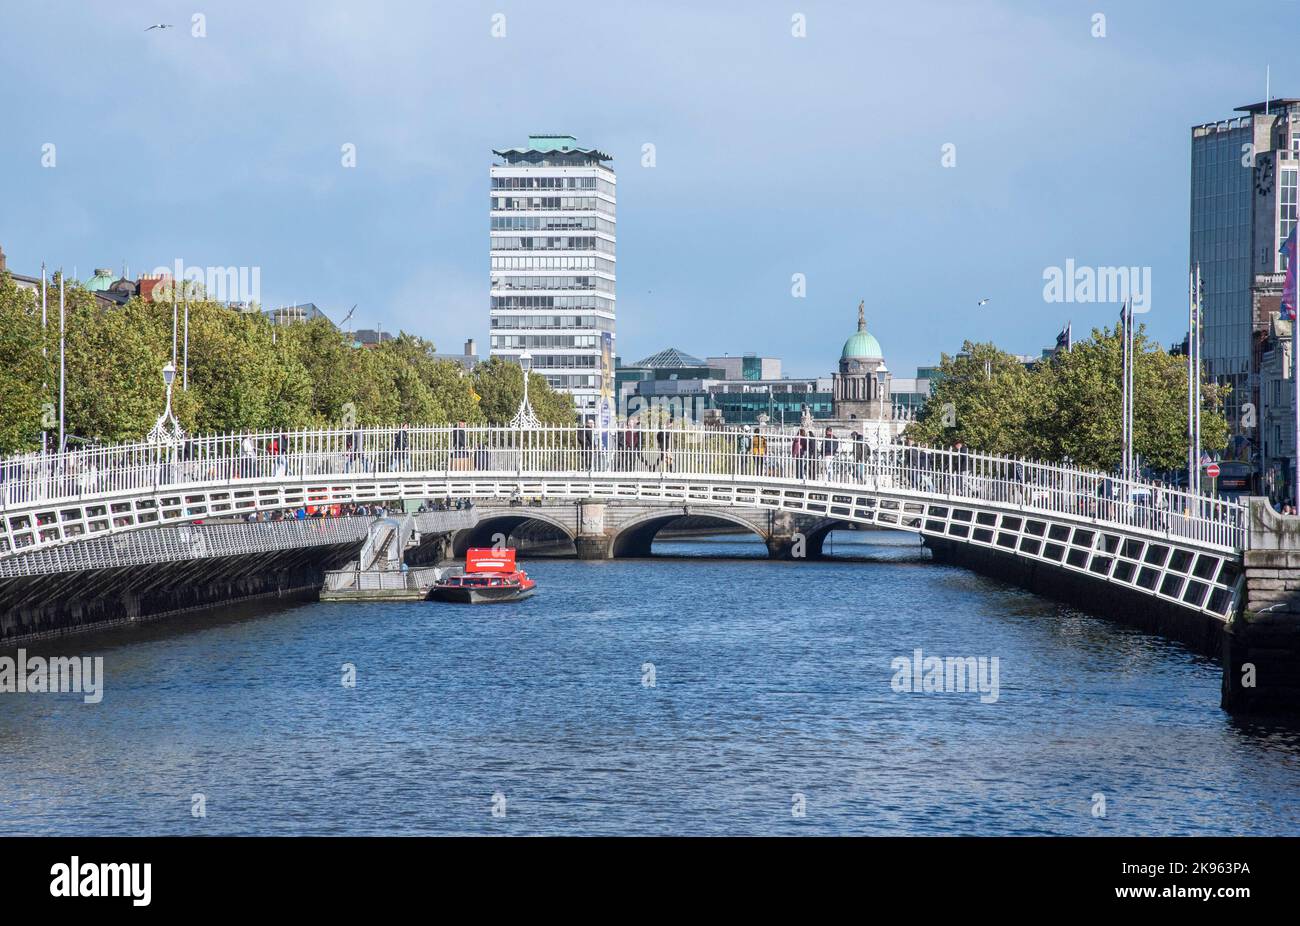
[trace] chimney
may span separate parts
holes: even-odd
[[[4,272],[6,269],[6,258],[1,245],[0,247],[0,272]]]
[[[467,356],[472,357],[476,356],[476,348],[475,339],[471,338],[465,341],[464,348],[464,354]],[[2,269],[2,262],[0,262],[0,269]]]

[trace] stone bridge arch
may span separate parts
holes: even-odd
[[[457,532],[452,542],[451,551],[455,558],[462,558],[470,547],[491,547],[495,535],[502,534],[508,539],[522,525],[529,522],[538,522],[554,528],[571,542],[575,539],[575,528],[557,516],[554,511],[529,506],[506,509],[481,509],[479,519],[475,526]]]
[[[600,555],[607,557],[650,556],[656,534],[681,518],[708,519],[745,528],[763,540],[771,557],[788,559],[797,556],[816,558],[821,556],[824,540],[832,529],[849,526],[848,522],[837,519],[757,507],[705,505],[656,506],[610,506],[604,516],[604,533],[607,544]]]
[[[611,557],[651,556],[653,543],[658,533],[669,525],[685,518],[703,519],[738,526],[747,530],[767,542],[768,534],[758,519],[741,512],[712,509],[705,511],[675,510],[642,513],[618,526],[610,538],[610,553]]]

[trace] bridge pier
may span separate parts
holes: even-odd
[[[578,503],[578,530],[574,542],[578,558],[590,560],[611,559],[613,555],[613,539],[608,530],[606,521],[607,507],[604,502],[589,499],[585,499]]]
[[[1250,502],[1249,547],[1244,554],[1246,598],[1242,612],[1228,624],[1223,637],[1223,670],[1222,707],[1231,711],[1254,712],[1300,712],[1300,517],[1278,515],[1265,499],[1251,498]]]
[[[770,512],[768,528],[763,536],[771,559],[788,560],[821,558],[826,531],[804,530],[817,520],[788,511]]]

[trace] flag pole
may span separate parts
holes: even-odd
[[[172,307],[173,311],[172,328],[172,352],[171,361],[174,369],[178,360],[177,352],[177,297],[175,285],[172,288]]]
[[[1127,319],[1126,332],[1128,361],[1127,380],[1127,391],[1128,395],[1127,410],[1127,428],[1128,440],[1125,463],[1126,467],[1126,478],[1133,479],[1133,464],[1135,437],[1134,420],[1135,398],[1134,390],[1135,382],[1135,367],[1136,361],[1134,324],[1132,300],[1130,297],[1127,304]]]
[[[59,351],[59,453],[64,452],[66,440],[65,425],[65,386],[66,382],[65,347],[65,280],[62,271],[60,271],[59,310],[59,330],[60,334]]]
[[[1203,321],[1202,312],[1202,284],[1201,269],[1198,261],[1196,268],[1195,285],[1195,314],[1196,326],[1194,375],[1195,395],[1194,403],[1196,494],[1200,496],[1202,488],[1200,459],[1202,454],[1201,423],[1202,338],[1201,327]]]
[[[1188,292],[1189,301],[1188,306],[1187,365],[1187,475],[1188,479],[1187,486],[1189,493],[1193,491],[1193,472],[1195,464],[1194,445],[1193,405],[1194,397],[1193,374],[1193,348],[1195,279],[1193,271],[1189,267]]]
[[[46,265],[42,260],[41,271],[41,318],[42,368],[43,375],[42,388],[42,399],[43,405],[48,399],[48,378],[47,311],[47,288]],[[43,407],[42,416],[41,449],[43,454],[48,451],[48,415]]]
[[[188,291],[183,292],[184,308],[184,325],[183,348],[183,391],[188,391],[188,330],[189,316]]]
[[[1127,480],[1128,461],[1129,423],[1128,413],[1129,403],[1129,386],[1128,371],[1129,361],[1127,305],[1127,300],[1121,306],[1120,320],[1121,324],[1121,377],[1122,381],[1121,434],[1121,453],[1120,470],[1122,479]]]

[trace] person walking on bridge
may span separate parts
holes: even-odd
[[[582,452],[580,465],[590,472],[594,467],[594,432],[591,420],[587,417],[579,431],[579,445]]]
[[[756,426],[751,442],[752,470],[755,475],[764,475],[766,471],[767,440],[761,431],[761,426]]]
[[[853,431],[851,435],[851,443],[853,454],[855,480],[860,483],[865,481],[866,466],[871,454],[870,448],[861,432]]]
[[[405,469],[409,451],[409,432],[407,424],[402,424],[394,436],[393,441],[393,451],[390,468],[400,471]]]
[[[253,440],[251,436],[245,435],[241,442],[241,471],[243,476],[247,477],[252,475],[256,457],[256,448]]]
[[[634,469],[635,461],[634,457],[635,451],[635,431],[632,420],[628,419],[623,430],[618,437],[617,457],[616,468],[622,471],[630,471]]]
[[[466,423],[464,419],[459,419],[451,435],[451,448],[448,467],[452,470],[464,470],[469,468],[469,457],[467,451],[467,442]]]
[[[804,428],[799,428],[791,443],[791,456],[794,460],[795,476],[801,480],[806,478],[806,457],[808,438]]]
[[[949,492],[959,495],[965,491],[965,477],[969,464],[969,451],[964,442],[958,439],[953,446],[950,458],[953,485]]]
[[[662,471],[671,472],[673,468],[672,447],[672,431],[674,422],[671,416],[665,425],[661,424],[656,436]]]
[[[821,450],[824,463],[824,478],[828,481],[834,480],[834,459],[838,450],[838,443],[831,426],[825,428],[825,434],[822,444]]]

